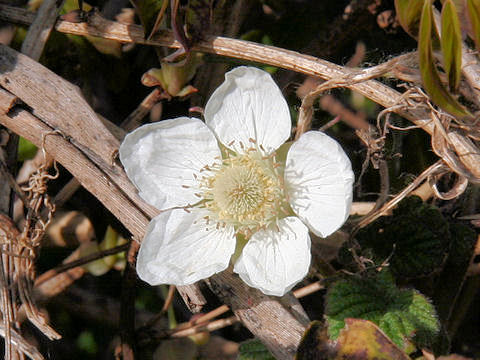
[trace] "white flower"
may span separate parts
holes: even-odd
[[[352,199],[352,185],[354,177],[349,159],[336,141],[318,131],[307,132],[292,144],[284,144],[291,134],[291,121],[288,106],[280,91],[268,73],[252,67],[239,67],[226,74],[226,80],[212,95],[205,108],[205,123],[198,119],[182,117],[143,126],[127,135],[120,148],[120,157],[128,176],[137,187],[142,198],[159,209],[166,209],[151,221],[138,254],[137,271],[141,279],[153,285],[164,284],[186,285],[208,277],[227,268],[236,248],[237,239],[244,247],[234,265],[234,271],[249,285],[269,295],[282,296],[307,274],[311,259],[309,230],[323,238],[337,230],[348,217]]]

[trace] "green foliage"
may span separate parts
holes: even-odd
[[[446,89],[443,85],[436,67],[432,44],[434,40],[439,38],[433,20],[432,0],[427,0],[424,4],[421,16],[419,36],[418,46],[419,56],[419,65],[424,87],[426,91],[430,96],[434,103],[458,119],[471,118],[472,116],[465,107],[458,102]],[[456,63],[454,66],[458,66]]]
[[[332,339],[337,339],[345,325],[345,318],[358,318],[371,321],[379,326],[390,338],[397,345],[404,350],[408,348],[408,340],[412,340],[420,346],[426,345],[433,342],[439,330],[439,325],[434,308],[425,297],[414,289],[400,289],[396,287],[394,280],[389,271],[383,271],[371,277],[351,277],[337,282],[332,285],[327,293],[325,314],[328,322],[328,333]]]
[[[468,17],[470,21],[472,28],[472,30],[473,34],[472,34],[477,50],[479,50],[480,48],[480,0],[467,0]]]
[[[446,72],[450,90],[453,92],[457,91],[460,81],[461,75],[462,53],[462,40],[460,24],[455,5],[452,0],[447,0],[444,4],[442,10],[442,26],[441,43],[443,58],[445,72]]]
[[[395,0],[395,7],[397,15],[397,19],[402,27],[408,34],[414,38],[418,38],[418,32],[419,28],[421,11],[425,0]]]
[[[77,347],[91,355],[96,354],[98,351],[98,345],[91,331],[85,331],[81,333],[80,333],[77,339]]]
[[[448,250],[450,236],[448,223],[437,208],[425,203],[418,197],[408,197],[402,201],[394,211],[392,216],[383,217],[358,232],[356,239],[361,249],[357,251],[357,255],[371,258],[375,263],[380,264],[386,261],[390,264],[390,268],[395,276],[405,278],[414,278],[428,275],[435,271],[439,270],[444,262]],[[340,259],[344,264],[353,261],[346,242],[342,248],[340,254]]]
[[[20,137],[18,146],[17,155],[19,161],[24,161],[30,159],[32,159],[35,155],[37,151],[37,147],[29,141],[22,137]]]
[[[239,351],[238,360],[273,360],[275,359],[261,341],[257,339],[253,339],[244,342],[240,344]]]

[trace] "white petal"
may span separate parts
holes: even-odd
[[[291,123],[289,108],[280,90],[271,77],[267,72],[251,67],[238,67],[225,74],[225,81],[212,95],[205,108],[205,117],[207,125],[211,127],[223,144],[238,152],[242,152],[240,143],[249,148],[252,144],[250,139],[256,140],[258,144],[261,144],[268,154],[274,151],[290,137]]]
[[[215,226],[208,228],[203,217],[207,214],[205,210],[195,209],[188,213],[181,209],[166,210],[153,219],[148,227],[146,235],[141,245],[137,259],[137,273],[141,279],[152,285],[166,284],[183,285],[191,284],[199,280],[204,279],[228,267],[231,256],[235,249],[235,242],[234,229],[230,227],[221,227],[217,230]]]
[[[310,239],[307,228],[297,217],[287,217],[278,222],[278,229],[274,226],[266,230],[260,230],[254,234],[245,246],[240,257],[235,264],[234,270],[249,286],[257,288],[267,295],[282,296],[301,280],[305,277],[308,272],[311,257],[310,250]]]
[[[193,174],[198,174],[200,169],[215,162],[215,157],[221,156],[217,140],[209,128],[200,119],[181,117],[142,126],[126,136],[119,150],[120,159],[130,180],[134,183],[139,190],[139,195],[146,201],[159,209],[163,209],[178,206],[183,206],[197,202],[198,198],[194,195],[196,182]]]
[[[316,131],[311,131],[302,135],[291,147],[288,152],[285,173],[285,179],[292,209],[316,235],[326,237],[338,229],[348,218],[352,201],[352,187],[354,179],[350,161],[340,145],[333,139],[323,133]]]

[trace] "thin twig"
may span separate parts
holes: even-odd
[[[105,257],[123,252],[127,250],[130,246],[130,242],[123,244],[109,249],[103,250],[97,252],[81,258],[80,259],[63,264],[46,272],[36,278],[35,285],[36,287],[56,276],[61,273],[69,270],[76,267],[82,266],[88,263]]]
[[[446,167],[442,160],[438,160],[438,161],[429,167],[420,174],[412,183],[407,186],[398,194],[391,200],[379,209],[373,213],[362,218],[360,222],[356,225],[355,229],[359,229],[369,224],[385,214],[389,211],[394,207],[411,192],[430,176],[435,173]],[[354,234],[357,231],[353,231]]]

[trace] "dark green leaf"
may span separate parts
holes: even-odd
[[[449,319],[466,278],[468,269],[477,239],[477,235],[475,231],[467,226],[459,223],[455,223],[450,226],[451,238],[451,244],[449,254],[445,266],[439,276],[437,282],[438,286],[435,287],[435,292],[433,296],[438,312],[440,318],[447,327]]]
[[[238,360],[275,360],[275,359],[261,341],[257,339],[253,339],[244,342],[240,344],[239,351]]]
[[[325,314],[328,322],[328,333],[332,339],[337,339],[345,325],[345,318],[358,318],[371,321],[379,326],[392,340],[398,346],[403,349],[408,348],[410,339],[422,346],[434,341],[439,329],[439,324],[433,307],[425,297],[414,289],[401,289],[397,288],[389,271],[385,270],[370,277],[351,277],[347,279],[338,281],[331,286],[327,293]]]
[[[419,42],[418,46],[419,56],[419,65],[424,87],[426,91],[432,99],[435,104],[458,119],[471,118],[472,116],[445,88],[442,83],[436,67],[435,60],[432,48],[432,37],[436,36],[436,31],[433,22],[433,17],[432,0],[427,0],[424,4],[420,23]]]
[[[213,15],[213,0],[189,0],[185,16],[185,21],[189,38],[194,42],[195,42],[203,38],[207,33],[210,27]]]
[[[418,38],[418,33],[422,8],[425,0],[395,0],[395,7],[397,15],[397,19],[402,27],[408,34],[414,38]]]
[[[372,259],[375,263],[380,264],[387,260],[393,273],[398,277],[407,278],[414,278],[428,275],[441,268],[446,257],[449,241],[449,229],[448,224],[438,209],[421,201],[419,197],[410,197],[403,200],[394,211],[392,216],[383,217],[358,232],[356,239],[361,248],[357,252],[362,256]],[[348,248],[349,244],[345,244],[341,251],[342,256],[339,260],[348,264]]]
[[[445,71],[447,75],[450,91],[455,92],[457,91],[460,81],[461,76],[462,54],[462,40],[460,24],[455,5],[452,0],[447,0],[442,9],[442,26],[441,45]]]

